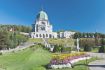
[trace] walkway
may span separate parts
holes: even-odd
[[[92,70],[105,70],[105,53],[88,53],[92,56],[96,56],[100,58],[104,58],[101,60],[97,60],[90,63],[89,64],[89,69]]]
[[[21,50],[22,50],[29,47],[36,44],[32,43],[33,42],[26,42],[22,44],[13,49],[5,50],[0,50],[0,53],[1,51],[4,55],[4,53],[13,52],[14,51],[15,52]]]

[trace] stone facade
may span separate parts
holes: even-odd
[[[59,38],[72,38],[75,33],[76,32],[68,31],[63,31],[65,32],[60,32],[59,34]]]
[[[55,32],[53,32],[53,27],[50,23],[48,19],[48,14],[47,16],[46,12],[42,11],[41,10],[37,16],[35,23],[34,25],[33,23],[33,31],[31,33],[31,38],[57,38],[57,33]]]

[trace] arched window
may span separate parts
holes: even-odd
[[[48,34],[46,34],[46,37],[48,37]]]
[[[53,37],[54,39],[54,36]]]
[[[49,38],[52,38],[52,36],[53,35],[49,34]]]
[[[36,34],[36,37],[38,37],[38,34]]]
[[[43,33],[43,38],[45,38],[45,35]]]
[[[45,22],[42,22],[43,25],[45,25]]]
[[[40,39],[42,37],[40,33]]]

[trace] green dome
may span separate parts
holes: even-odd
[[[37,19],[40,20],[48,20],[48,16],[46,12],[42,11],[41,10],[37,16]]]

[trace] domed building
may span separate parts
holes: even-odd
[[[53,32],[53,26],[50,24],[47,13],[46,12],[42,10],[43,11],[40,11],[36,17],[35,23],[31,26],[33,27],[31,34],[31,38],[57,38],[57,33],[55,32]]]

